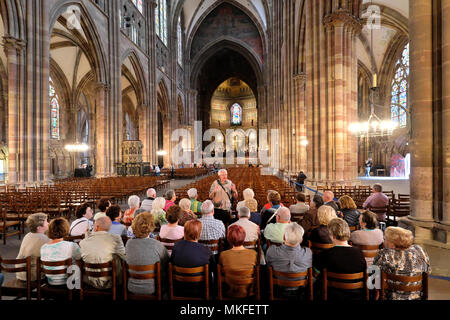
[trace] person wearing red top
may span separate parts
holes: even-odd
[[[166,203],[164,209],[163,209],[166,213],[171,206],[175,205],[176,195],[174,190],[170,189],[165,194]]]

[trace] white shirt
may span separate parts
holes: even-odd
[[[92,221],[91,221],[84,217],[74,220],[73,221],[70,228],[70,232],[69,232],[71,236],[76,236],[84,234],[88,231],[92,230],[93,225]]]
[[[259,235],[259,226],[251,221],[247,218],[240,218],[239,220],[229,226],[236,225],[238,225],[242,227],[245,231],[246,232],[246,236],[245,241],[247,242],[257,240]]]

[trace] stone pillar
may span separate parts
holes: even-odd
[[[409,27],[410,31],[411,46],[410,55],[410,86],[411,134],[411,142],[410,146],[411,154],[411,173],[410,178],[411,212],[411,219],[423,221],[433,221],[433,155],[432,151],[433,141],[433,96],[432,65],[433,61],[432,52],[432,2],[428,0],[415,0],[410,2],[410,23]]]
[[[148,123],[149,119],[148,112],[148,107],[145,105],[141,105],[136,109],[138,110],[139,128],[139,139],[143,144],[143,148],[142,152],[143,162],[148,162],[150,158],[149,151],[149,140],[150,136],[148,130]]]
[[[443,188],[442,219],[441,223],[448,225],[450,225],[450,19],[448,18],[450,14],[450,0],[444,0],[441,2],[442,26],[442,104],[442,152]]]
[[[105,177],[109,175],[109,171],[108,164],[110,157],[110,153],[108,150],[108,119],[110,118],[106,111],[107,102],[107,98],[109,94],[110,88],[107,84],[103,83],[98,83],[96,87],[95,111],[96,119],[96,147],[95,145],[96,151],[95,153],[96,157],[95,167],[96,177]]]
[[[303,72],[302,74],[298,74],[294,77],[295,89],[295,96],[296,98],[295,103],[296,109],[295,113],[297,117],[295,125],[295,130],[296,136],[295,147],[296,151],[295,156],[295,167],[294,171],[297,173],[301,170],[306,172],[307,162],[307,148],[306,119],[305,96],[305,84],[306,76]]]
[[[3,41],[4,45],[5,54],[7,58],[8,84],[8,112],[7,131],[8,153],[8,174],[7,183],[12,185],[20,183],[24,179],[21,176],[21,167],[19,158],[22,153],[20,150],[21,147],[19,141],[22,134],[19,130],[20,128],[20,115],[23,108],[23,95],[20,94],[21,70],[23,63],[23,50],[25,46],[25,41],[11,37],[4,37]]]

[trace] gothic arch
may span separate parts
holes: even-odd
[[[169,116],[169,96],[167,88],[164,81],[162,80],[158,83],[157,96],[158,111],[162,114],[163,118],[168,118]]]
[[[23,9],[20,0],[9,0],[5,1],[0,1],[0,13],[2,16],[5,26],[6,35],[18,39],[25,39],[25,27],[26,25],[24,21],[23,13]]]
[[[138,99],[138,105],[148,105],[149,100],[148,95],[148,90],[146,90],[147,86],[142,65],[139,59],[135,50],[129,47],[121,57],[121,65],[123,65],[126,59],[129,58],[137,78],[136,81],[132,81],[132,84],[136,92]]]

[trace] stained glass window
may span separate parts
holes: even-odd
[[[167,45],[167,5],[166,0],[157,0],[157,5],[155,15],[155,27],[157,35],[158,35],[165,45]]]
[[[182,36],[181,19],[181,15],[178,19],[177,30],[177,49],[178,63],[182,66],[183,57],[182,56]]]
[[[57,94],[52,80],[50,76],[49,81],[49,90],[50,112],[50,118],[51,138],[54,139],[59,139],[59,98]]]
[[[132,0],[133,4],[137,7],[140,12],[143,13],[143,0]]]
[[[242,108],[238,103],[234,103],[236,104],[233,104],[230,110],[231,114],[231,124],[234,125],[240,125],[242,122]]]
[[[398,60],[396,64],[394,77],[392,82],[391,95],[391,120],[396,123],[398,127],[402,128],[407,126],[408,95],[409,83],[409,44],[407,44],[404,49],[401,56]]]

